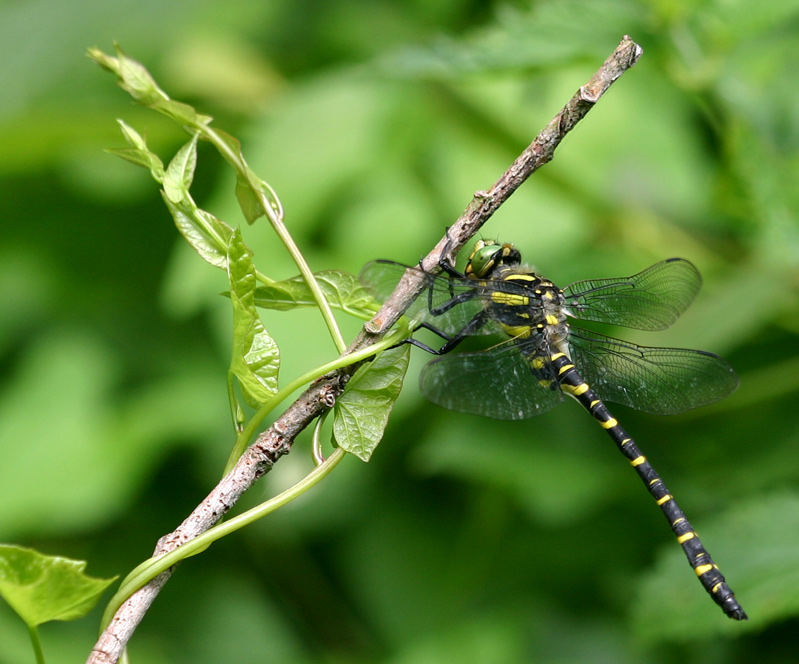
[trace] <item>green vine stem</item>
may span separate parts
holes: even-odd
[[[120,585],[119,589],[111,599],[104,612],[101,628],[101,633],[123,602],[145,584],[173,565],[206,549],[213,542],[267,515],[303,494],[332,471],[346,453],[338,448],[299,482],[277,496],[227,521],[211,528],[200,535],[163,556],[146,560],[132,570]],[[230,458],[225,473],[229,471],[244,450],[250,438],[270,412],[295,390],[330,372],[370,357],[397,343],[407,334],[401,328],[377,343],[317,367],[293,380],[260,408],[240,434]]]
[[[346,454],[342,449],[338,448],[321,464],[315,467],[301,480],[280,494],[241,514],[213,527],[172,551],[157,558],[148,559],[133,569],[120,585],[119,589],[111,599],[104,612],[100,628],[102,632],[124,601],[145,584],[172,566],[188,557],[198,554],[210,546],[213,542],[242,528],[269,514],[302,495],[330,473]]]
[[[227,162],[232,165],[240,177],[246,181],[257,198],[262,209],[267,218],[299,269],[322,315],[339,353],[344,353],[346,345],[330,306],[323,294],[308,264],[294,241],[283,220],[283,210],[278,197],[269,185],[264,182],[274,203],[267,199],[260,183],[253,182],[252,172],[240,154],[232,150],[227,142],[215,131],[206,125],[198,124],[194,128],[207,140],[213,144]]]

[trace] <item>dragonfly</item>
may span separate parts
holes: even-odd
[[[447,259],[439,261],[440,275],[388,260],[371,261],[361,271],[360,280],[376,300],[386,299],[406,270],[416,271],[425,286],[405,314],[414,321],[413,329],[428,328],[444,340],[436,349],[410,336],[406,341],[438,356],[426,365],[420,375],[420,389],[427,399],[447,409],[504,420],[521,420],[544,413],[568,397],[575,399],[603,428],[630,463],[661,510],[701,584],[726,615],[735,620],[746,620],[747,615],[664,481],[605,404],[607,400],[649,413],[662,415],[678,413],[719,401],[736,389],[739,380],[730,365],[720,356],[701,350],[642,346],[604,335],[579,325],[585,321],[650,331],[666,329],[686,310],[701,288],[701,274],[689,260],[669,257],[629,277],[579,280],[562,289],[524,264],[516,246],[492,240],[477,241],[462,273]],[[449,353],[466,338],[490,334],[499,334],[502,340],[478,351]]]

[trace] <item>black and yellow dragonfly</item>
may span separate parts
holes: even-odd
[[[644,330],[662,330],[671,325],[689,305],[701,287],[701,275],[692,263],[680,258],[665,259],[630,277],[582,280],[561,289],[521,263],[521,255],[513,245],[483,240],[477,242],[463,274],[445,260],[440,263],[442,274],[437,275],[391,261],[372,261],[361,272],[361,281],[378,300],[386,299],[406,269],[419,271],[426,288],[405,314],[446,340],[438,350],[411,338],[407,341],[439,356],[427,364],[420,375],[421,392],[432,402],[452,410],[507,420],[525,419],[545,412],[571,395],[599,422],[629,461],[668,520],[673,531],[698,579],[727,616],[740,621],[748,617],[664,482],[602,400],[612,401],[652,414],[672,414],[709,404],[725,397],[736,388],[739,380],[728,363],[717,355],[699,350],[639,346],[570,324],[570,318]],[[497,333],[505,340],[481,351],[446,354],[468,336]]]

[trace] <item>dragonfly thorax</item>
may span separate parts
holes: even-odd
[[[566,315],[563,292],[551,282],[519,266],[511,267],[501,265],[493,270],[492,279],[484,282],[488,295],[487,300],[491,309],[491,317],[498,321],[506,334],[512,337],[527,337],[543,334],[557,342],[564,340],[568,334],[568,327],[565,323]]]

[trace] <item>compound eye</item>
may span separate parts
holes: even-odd
[[[501,253],[496,242],[481,240],[476,244],[467,264],[466,274],[475,278],[483,278],[492,270],[496,263],[496,260],[501,258]]]
[[[512,245],[507,243],[500,245],[496,240],[481,240],[476,243],[466,268],[466,274],[473,278],[487,278],[497,265],[518,265],[521,261],[520,252]]]

